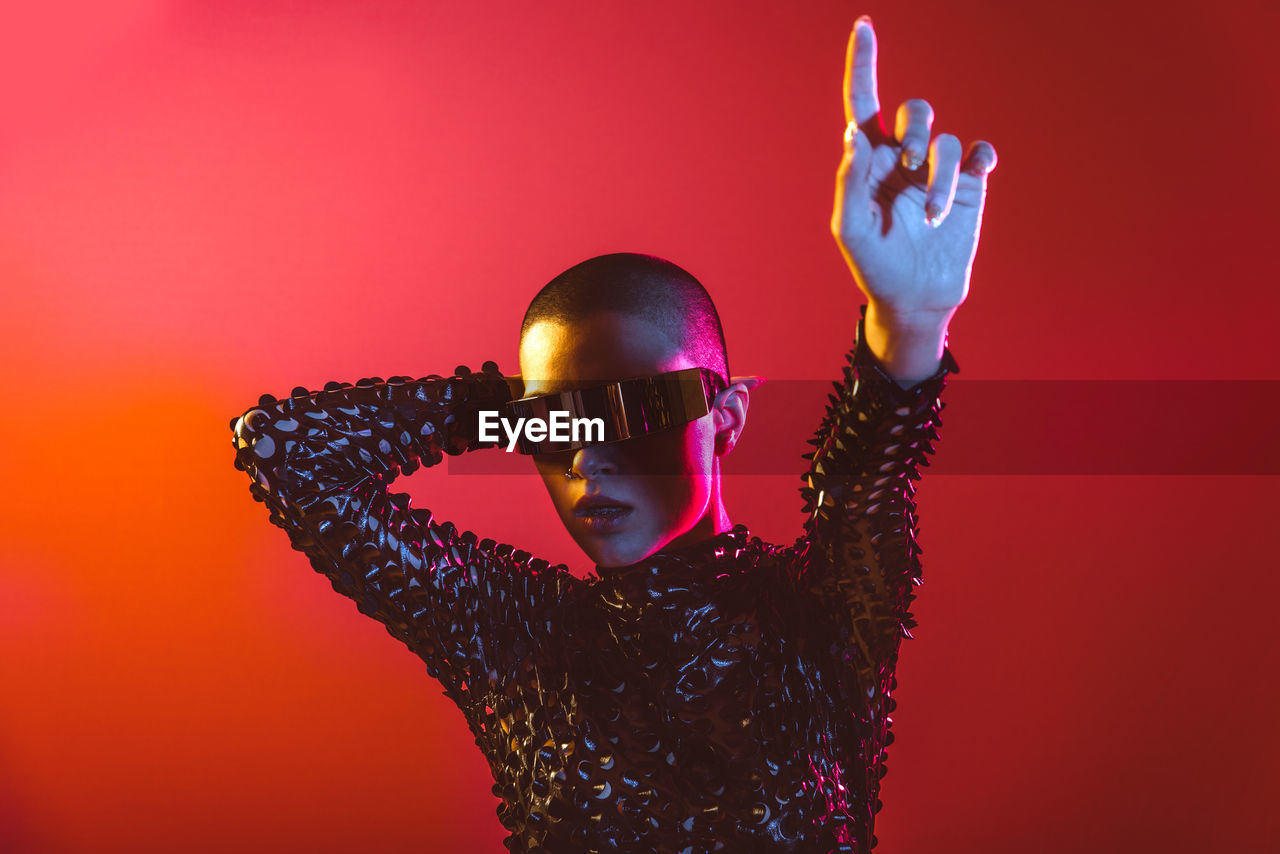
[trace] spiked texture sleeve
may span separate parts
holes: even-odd
[[[804,502],[805,532],[799,542],[803,586],[815,595],[824,613],[815,616],[831,620],[836,648],[849,670],[854,715],[865,716],[869,735],[880,748],[889,745],[895,665],[901,641],[915,624],[909,609],[922,578],[914,486],[934,449],[944,405],[940,398],[948,374],[960,371],[949,349],[945,349],[939,370],[931,377],[906,390],[885,372],[865,343],[865,304],[854,344],[824,418],[810,443],[815,446],[800,494]],[[878,762],[869,782],[869,797],[873,798],[885,768]]]

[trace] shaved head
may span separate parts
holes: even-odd
[[[543,322],[571,325],[599,312],[613,312],[643,319],[659,330],[696,365],[713,369],[728,383],[727,350],[719,317],[713,302],[699,281],[678,265],[655,256],[633,253],[615,253],[595,257],[579,263],[552,279],[533,299],[526,312],[521,329],[521,339],[534,325]]]

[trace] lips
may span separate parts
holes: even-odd
[[[633,509],[628,504],[604,495],[584,495],[575,502],[574,507],[575,514],[580,516],[606,509]]]
[[[583,520],[587,527],[598,532],[605,532],[617,529],[625,518],[633,512],[633,507],[610,497],[601,495],[583,495],[574,505],[574,514]]]

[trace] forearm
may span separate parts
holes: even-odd
[[[933,450],[943,404],[940,397],[949,374],[959,370],[949,350],[944,350],[933,373],[906,390],[876,363],[865,338],[858,335],[843,380],[812,442],[816,446],[802,495],[805,502],[808,586],[830,607],[836,607],[839,621],[848,628],[855,653],[851,659],[866,687],[873,684],[884,663],[894,658],[899,639],[913,623],[908,609],[921,571],[916,543],[914,485]],[[865,316],[858,332],[866,333]]]
[[[939,369],[946,344],[948,324],[956,309],[943,312],[933,311],[910,313],[897,312],[875,301],[869,301],[865,317],[866,344],[887,373],[903,388],[910,388],[935,374]]]
[[[373,378],[356,383],[329,383],[322,392],[299,388],[287,399],[264,396],[257,406],[232,422],[237,467],[246,471],[277,500],[303,508],[335,491],[349,491],[367,486],[382,492],[400,474],[440,463],[445,454],[456,455],[485,444],[476,440],[475,411],[483,405],[497,406],[508,397],[507,387],[495,367],[492,373],[470,373],[449,378],[433,375],[415,381],[408,377]]]

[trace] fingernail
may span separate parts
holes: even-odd
[[[927,225],[935,228],[939,225],[942,219],[942,210],[931,201],[928,201],[925,207]]]
[[[856,19],[855,26],[859,24],[865,24],[870,27],[873,27],[872,20],[869,15],[864,14],[860,16]]]
[[[913,171],[919,168],[924,158],[914,148],[904,147],[903,154],[906,167]]]

